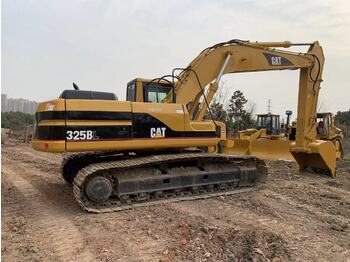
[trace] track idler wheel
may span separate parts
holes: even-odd
[[[108,200],[111,195],[113,191],[113,186],[111,181],[107,178],[103,176],[96,176],[87,181],[87,182],[85,186],[85,193],[88,198],[92,201],[100,203],[105,201]]]

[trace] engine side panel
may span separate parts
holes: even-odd
[[[202,125],[201,129],[189,129],[190,124],[185,116],[188,112],[179,104],[137,103],[100,100],[72,100],[57,99],[57,100],[41,103],[36,114],[36,123],[33,147],[37,150],[53,152],[76,151],[129,151],[163,148],[181,148],[216,145],[218,141],[213,124]]]

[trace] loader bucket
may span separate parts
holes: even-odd
[[[291,153],[297,162],[301,171],[309,168],[315,171],[327,174],[335,178],[336,174],[335,172],[336,162],[336,152],[334,144],[329,141],[317,140],[311,143],[308,150],[302,149],[297,148],[294,142],[291,146]]]
[[[257,157],[264,159],[271,160],[294,160],[294,159],[290,152],[290,146],[291,142],[286,140],[267,140],[263,139],[265,140],[256,140],[251,142],[251,150],[250,154]]]

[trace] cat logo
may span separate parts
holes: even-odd
[[[164,138],[165,136],[166,127],[159,127],[155,128],[151,128],[150,131],[150,137],[153,138]]]
[[[274,65],[281,65],[282,64],[281,59],[281,57],[271,56],[271,64]]]
[[[265,53],[265,51],[263,54],[265,57],[270,66],[290,66],[294,64],[286,58],[282,56],[277,56],[269,53]]]

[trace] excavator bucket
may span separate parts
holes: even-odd
[[[290,142],[285,140],[268,140],[264,139],[256,140],[251,141],[247,139],[234,139],[232,144],[223,151],[229,151],[230,154],[239,154],[250,155],[255,156],[262,159],[271,160],[295,160],[291,154],[289,149],[290,145]]]
[[[291,153],[299,165],[301,171],[309,168],[313,170],[321,173],[325,173],[335,178],[336,174],[335,170],[336,166],[336,151],[335,147],[333,143],[329,141],[316,140],[316,141],[311,143],[308,150],[296,148],[295,143],[292,143],[291,148]]]

